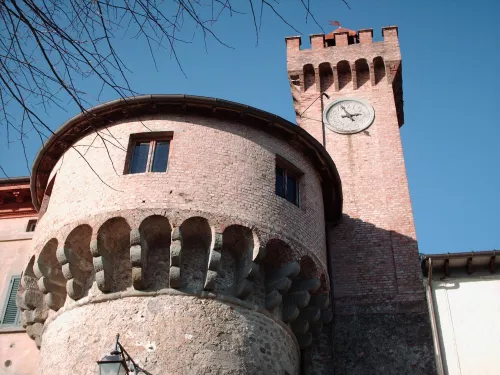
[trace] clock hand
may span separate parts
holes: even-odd
[[[345,118],[346,118],[346,117],[350,119],[351,121],[355,121],[352,115],[343,115],[340,117]]]
[[[342,115],[342,118],[348,117],[351,121],[354,121],[353,116],[347,111],[343,105],[341,105],[341,107],[344,111],[346,114],[347,115]]]

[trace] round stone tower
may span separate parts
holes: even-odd
[[[332,317],[329,300],[330,288],[324,224],[341,218],[342,202],[341,184],[335,165],[323,147],[304,130],[274,115],[246,106],[218,99],[178,95],[150,95],[109,102],[70,119],[49,139],[36,157],[31,180],[32,199],[40,217],[34,237],[34,253],[24,273],[18,301],[24,325],[41,350],[39,375],[97,373],[96,361],[109,352],[118,332],[122,344],[141,367],[154,374],[298,374],[300,370],[300,350],[309,347]]]

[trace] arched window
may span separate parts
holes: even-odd
[[[160,215],[152,215],[143,220],[139,227],[141,237],[147,249],[146,278],[146,285],[149,289],[156,290],[164,288],[168,288],[169,284],[170,255],[171,233],[171,227],[167,218]]]
[[[207,271],[210,248],[212,237],[212,232],[208,222],[205,218],[199,217],[192,217],[183,222],[180,228],[182,239],[181,262],[181,288],[197,291],[203,290]]]
[[[70,272],[65,274],[67,281],[66,286],[68,294],[72,299],[77,300],[87,295],[92,285],[94,278],[93,258],[91,253],[90,246],[92,232],[92,228],[86,224],[82,224],[73,229],[66,238],[63,249],[58,250],[59,263],[63,264],[63,268],[74,269],[79,270],[73,274]]]
[[[320,88],[321,92],[325,92],[333,85],[334,81],[333,71],[330,65],[330,64],[325,62],[320,64],[319,67],[320,84]]]
[[[315,85],[315,74],[313,65],[309,64],[308,64],[303,67],[304,81],[304,87],[305,91],[306,91]]]
[[[104,292],[112,292],[123,291],[132,285],[132,273],[130,257],[130,234],[131,228],[125,219],[121,217],[115,217],[108,220],[99,228],[97,236],[97,250],[100,263],[99,268],[103,268],[98,273],[103,272],[103,275],[96,274],[96,279],[100,290]],[[94,267],[96,264],[94,258]]]
[[[222,272],[216,281],[216,291],[235,295],[238,282],[244,278],[243,273],[244,269],[248,267],[251,261],[254,247],[254,240],[252,232],[249,228],[238,225],[231,225],[224,230],[223,235],[223,245],[221,257],[221,268]]]
[[[370,79],[370,75],[368,63],[366,59],[360,59],[355,62],[357,87],[358,88],[362,87],[364,84],[368,83]]]
[[[375,83],[376,85],[380,82],[385,78],[386,74],[385,65],[384,61],[382,57],[375,57],[373,60],[374,67]]]
[[[341,90],[345,88],[349,88],[352,87],[352,76],[351,69],[350,65],[348,61],[343,60],[343,61],[338,62],[337,67],[338,76],[339,82],[339,89]]]

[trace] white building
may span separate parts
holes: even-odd
[[[498,271],[500,264],[500,256],[493,251],[479,252],[427,255],[422,259],[422,264],[427,292],[427,298],[430,310],[437,355],[438,368],[444,375],[500,375],[500,275]]]

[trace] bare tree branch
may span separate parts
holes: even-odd
[[[232,48],[215,30],[217,23],[225,16],[251,17],[257,45],[260,38],[263,14],[266,9],[294,31],[299,32],[283,14],[281,8],[288,6],[275,0],[249,0],[245,3],[228,0],[104,0],[81,1],[77,0],[0,0],[0,130],[5,129],[7,146],[18,142],[23,149],[26,167],[29,171],[29,162],[26,147],[29,134],[36,134],[42,145],[52,133],[54,125],[43,119],[43,113],[49,118],[52,107],[65,110],[71,102],[85,115],[88,107],[105,92],[111,91],[121,98],[139,94],[131,86],[128,76],[131,72],[122,59],[117,48],[117,41],[123,38],[134,38],[147,44],[152,62],[156,68],[158,52],[165,51],[174,59],[180,71],[185,75],[176,47],[178,43],[191,43],[190,39],[197,35],[201,36],[207,50],[209,41]],[[89,119],[89,126],[96,136],[82,154],[78,148],[72,147],[83,159],[96,176],[109,187],[85,157],[98,137],[101,141],[117,175],[110,151],[111,147],[127,152],[125,146],[107,129],[98,132]],[[309,17],[321,28],[312,11],[313,0],[300,0],[305,11],[306,23]],[[86,92],[78,84],[84,80],[90,80],[101,90],[94,90],[94,94]],[[139,120],[146,129],[150,130],[140,118]],[[8,177],[0,164],[0,171]],[[348,6],[346,0],[340,0]]]

